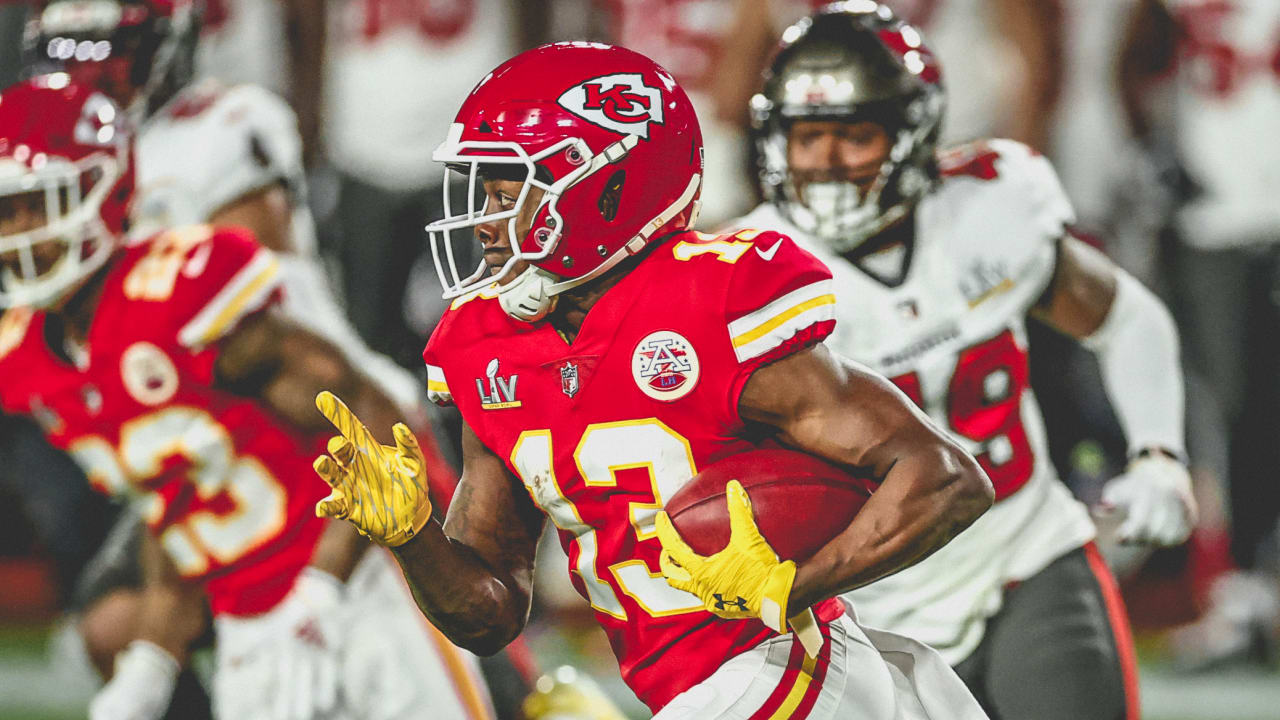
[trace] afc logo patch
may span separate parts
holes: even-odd
[[[625,135],[635,135],[648,140],[650,123],[663,124],[662,95],[660,89],[646,85],[640,73],[621,73],[589,79],[565,91],[557,100],[560,105],[574,114],[594,124]]]
[[[123,384],[129,395],[142,405],[157,406],[171,399],[178,390],[179,382],[178,372],[173,362],[163,350],[148,342],[137,342],[127,348],[121,356],[120,367]]]
[[[642,392],[651,398],[666,402],[677,400],[689,394],[695,387],[700,375],[700,363],[692,344],[680,334],[664,330],[649,334],[638,343],[633,353],[632,362],[633,378]]]

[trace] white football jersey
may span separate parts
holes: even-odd
[[[305,178],[296,117],[288,104],[270,91],[251,85],[228,87],[211,78],[187,87],[145,122],[137,138],[135,152],[136,191],[132,212],[131,236],[143,239],[162,229],[208,222],[216,212],[254,192],[282,182],[292,195],[291,237],[295,252],[279,255],[284,290],[283,309],[292,318],[338,345],[401,406],[412,409],[421,405],[421,385],[412,375],[382,356],[369,350],[351,325],[333,294],[316,253],[315,226],[305,199]]]
[[[206,0],[196,58],[198,77],[214,77],[229,85],[253,84],[284,95],[289,89],[289,66],[285,3],[278,0]]]
[[[1185,243],[1208,249],[1263,242],[1280,242],[1280,203],[1275,202],[1275,188],[1280,185],[1280,145],[1273,140],[1280,107],[1280,3],[1274,0],[1165,0],[1183,29],[1176,72],[1176,138],[1180,161],[1203,190],[1179,212],[1178,224]]]
[[[324,129],[326,153],[336,167],[369,183],[394,190],[411,190],[438,186],[443,178],[441,167],[430,159],[433,151],[442,142],[463,100],[485,74],[516,53],[515,3],[510,0],[336,0],[328,4],[328,34],[326,39]]]
[[[133,210],[134,233],[148,236],[159,229],[204,222],[222,208],[262,188],[282,181],[300,200],[304,181],[301,146],[296,117],[287,102],[270,92],[254,85],[225,86],[217,80],[207,79],[186,87],[144,123],[136,142],[136,193]],[[295,224],[295,243],[307,253],[314,249],[313,229],[309,220]]]
[[[964,146],[943,155],[944,179],[916,208],[916,237],[906,276],[898,286],[876,279],[795,228],[770,204],[761,205],[734,226],[782,231],[829,265],[835,278],[837,325],[826,346],[889,377],[936,422],[976,456],[996,486],[997,504],[964,532],[922,563],[848,594],[864,624],[916,637],[936,648],[951,665],[965,659],[981,641],[987,618],[1000,610],[1005,585],[1031,577],[1059,557],[1093,539],[1094,528],[1087,511],[1058,479],[1050,459],[1041,412],[1028,384],[1026,315],[1052,279],[1058,241],[1073,214],[1049,163],[1018,142],[995,140]]]
[[[1118,186],[1132,176],[1129,132],[1120,96],[1114,82],[1099,80],[1113,77],[1119,58],[1129,17],[1138,0],[1064,0],[1058,3],[1061,13],[1062,85],[1050,129],[1051,157],[1083,227],[1092,231],[1105,227],[1115,210]]]

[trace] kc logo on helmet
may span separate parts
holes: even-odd
[[[650,123],[663,124],[662,96],[660,89],[645,85],[640,73],[621,73],[591,78],[567,90],[557,100],[562,107],[592,123],[622,134],[633,134],[648,140]]]

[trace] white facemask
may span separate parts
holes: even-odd
[[[837,252],[848,252],[868,237],[862,230],[872,224],[878,211],[876,202],[863,202],[857,184],[845,181],[829,181],[804,185],[804,203],[791,204],[791,219],[802,230],[826,242]]]

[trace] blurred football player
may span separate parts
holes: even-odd
[[[436,401],[456,403],[465,419],[463,476],[444,524],[430,519],[417,452],[408,438],[380,445],[335,394],[323,393],[316,402],[342,433],[315,465],[334,490],[318,507],[325,515],[347,518],[373,539],[392,547],[424,613],[455,642],[480,654],[493,653],[521,633],[529,614],[534,550],[548,516],[557,527],[577,591],[590,603],[616,654],[624,681],[661,718],[762,717],[869,718],[984,717],[942,659],[917,641],[860,627],[834,596],[912,563],[943,544],[990,505],[991,487],[974,460],[930,425],[885,380],[835,359],[821,342],[833,328],[831,275],[819,262],[777,233],[751,231],[717,238],[689,231],[698,209],[702,149],[698,124],[687,97],[668,72],[632,50],[592,43],[559,43],[525,52],[491,71],[465,100],[436,158],[469,193],[466,208],[428,226],[446,296],[454,300],[425,349],[429,392]],[[883,482],[847,530],[802,564],[779,560],[756,529],[744,491],[729,487],[734,536],[724,552],[702,559],[690,552],[659,510],[704,464],[753,448],[766,433],[838,463],[860,466]],[[481,244],[484,260],[472,270],[452,262],[459,242]],[[786,630],[794,615],[803,643]]]
[[[244,231],[193,225],[125,243],[126,210],[133,199],[132,135],[124,111],[101,93],[56,74],[33,79],[0,93],[0,302],[0,402],[6,411],[34,416],[52,441],[80,462],[98,489],[138,503],[150,532],[142,553],[147,577],[135,640],[116,657],[115,673],[90,707],[90,718],[154,718],[163,712],[177,672],[201,617],[188,611],[192,594],[207,595],[218,639],[212,696],[218,718],[398,716],[411,707],[429,707],[445,716],[486,717],[491,714],[473,662],[421,623],[388,560],[337,523],[324,524],[310,509],[316,494],[306,481],[310,456],[324,444],[315,431],[323,422],[306,399],[314,389],[340,384],[366,412],[391,420],[398,412],[393,402],[349,362],[338,347],[279,312],[281,287],[276,257]]]
[[[1187,664],[1199,666],[1227,661],[1274,662],[1280,616],[1280,571],[1275,550],[1280,540],[1280,496],[1275,491],[1275,466],[1280,459],[1274,431],[1280,420],[1278,308],[1280,271],[1280,211],[1274,191],[1280,148],[1274,140],[1274,120],[1280,109],[1280,4],[1266,0],[1142,0],[1135,4],[1119,69],[1132,134],[1166,167],[1172,197],[1171,289],[1186,343],[1191,393],[1192,461],[1225,499],[1223,517],[1208,517],[1207,527],[1230,525],[1230,562],[1239,567],[1210,582],[1208,610],[1201,622],[1175,639],[1176,650]]]
[[[95,0],[89,3],[45,0],[32,3],[26,33],[28,72],[66,71],[74,81],[96,87],[125,107],[139,127],[135,157],[136,196],[131,211],[131,235],[143,239],[162,229],[207,222],[248,228],[259,242],[276,251],[286,292],[281,306],[293,319],[332,341],[405,409],[419,406],[420,383],[392,362],[368,350],[345,317],[328,286],[315,251],[315,231],[308,207],[296,117],[286,103],[270,92],[251,85],[225,86],[215,80],[195,81],[193,74],[204,4],[193,0]],[[90,606],[79,621],[91,655],[101,666],[118,652],[118,611],[138,601],[136,594],[107,586],[89,589],[94,594],[112,593],[108,601]],[[101,556],[96,564],[110,566],[129,562],[131,558]],[[425,417],[416,416],[412,425],[425,430]]]
[[[786,232],[830,266],[835,277],[837,329],[828,341],[831,348],[884,373],[979,460],[994,484],[997,503],[985,516],[928,560],[849,595],[861,619],[928,642],[952,663],[993,718],[1136,718],[1137,681],[1127,619],[1115,583],[1093,544],[1095,529],[1087,509],[1058,481],[1047,451],[1043,421],[1028,384],[1026,317],[1032,314],[1096,353],[1108,393],[1130,444],[1131,462],[1102,492],[1106,509],[1124,517],[1117,530],[1122,541],[1166,545],[1185,541],[1196,513],[1183,457],[1183,395],[1176,329],[1159,299],[1099,253],[1070,235],[1071,209],[1047,161],[1016,141],[990,140],[935,154],[945,101],[938,65],[916,30],[872,2],[836,4],[791,27],[752,104],[761,158],[761,180],[770,199],[736,225]]]
[[[201,3],[196,0],[45,0],[35,3],[27,28],[28,66],[35,71],[55,69],[69,74],[73,81],[98,88],[128,110],[139,126],[136,151],[136,197],[131,213],[131,235],[144,238],[159,230],[200,222],[249,228],[260,243],[277,252],[286,286],[285,310],[311,329],[329,337],[347,352],[401,404],[411,408],[419,401],[418,381],[382,356],[370,352],[352,328],[330,290],[316,255],[314,224],[308,208],[297,119],[287,103],[273,93],[253,85],[226,86],[215,80],[196,81],[193,74],[200,27]]]

